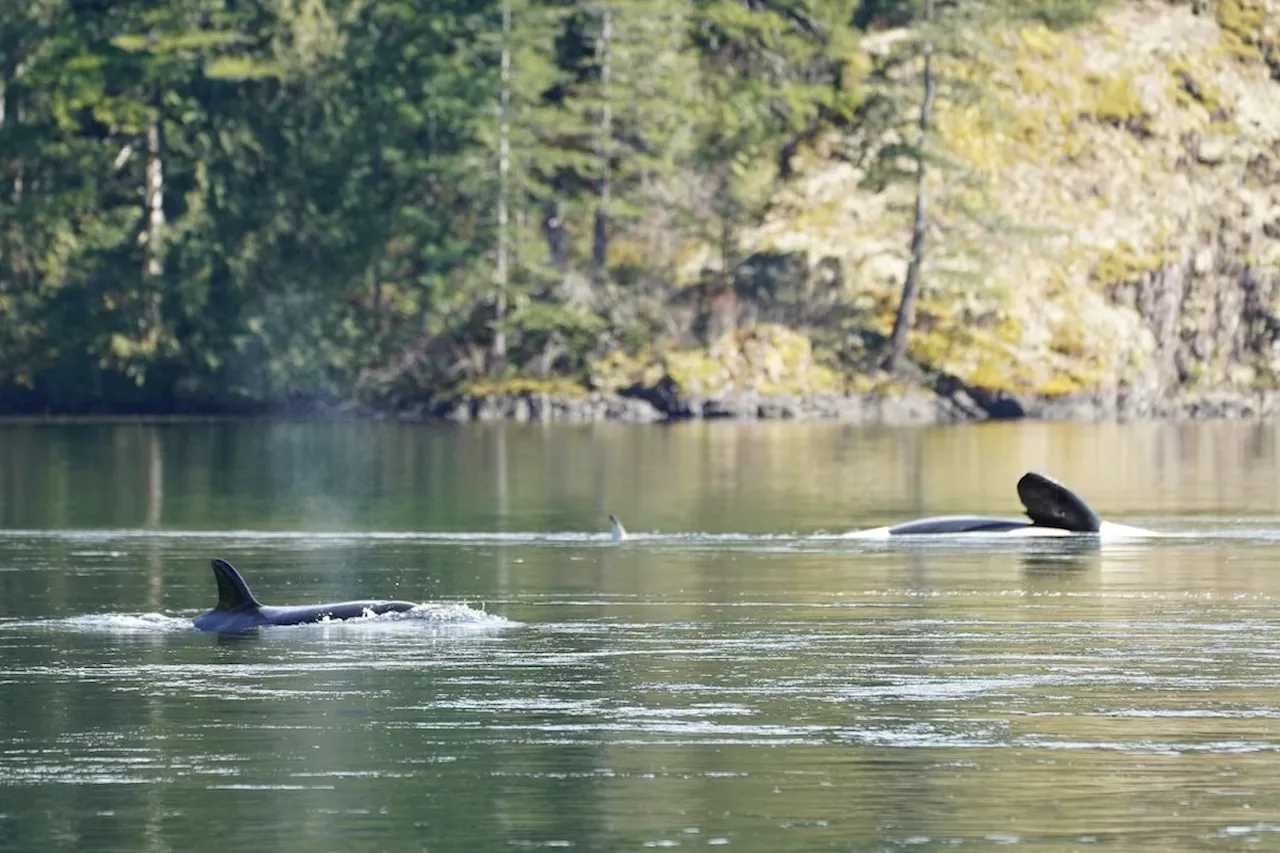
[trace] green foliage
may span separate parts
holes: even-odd
[[[30,0],[0,5],[0,85],[4,106],[0,172],[0,406],[64,410],[238,408],[311,398],[410,397],[490,380],[586,375],[592,361],[621,347],[641,350],[663,336],[686,337],[709,308],[673,308],[683,280],[704,279],[731,289],[742,232],[760,222],[797,154],[832,129],[854,130],[868,120],[870,64],[855,23],[858,0],[238,0],[123,0],[113,3]],[[591,262],[595,216],[605,207],[610,238],[602,271]],[[505,290],[495,287],[499,244],[509,253]],[[505,363],[486,356],[498,332],[508,340]],[[506,181],[498,173],[501,152],[509,153]],[[706,258],[689,275],[689,257]]]
[[[512,314],[504,325],[513,336],[512,351],[515,363],[527,365],[543,377],[554,371],[561,374],[581,375],[587,366],[587,358],[606,329],[608,324],[600,317],[579,309],[566,308],[547,302],[533,302]]]
[[[1096,19],[1099,13],[1112,0],[991,0],[981,3],[968,0],[951,3],[937,2],[937,8],[945,13],[996,15],[1008,21],[1040,23],[1054,29],[1064,29],[1084,24]],[[856,21],[861,28],[870,29],[919,23],[923,5],[921,0],[862,0],[857,11]]]
[[[691,24],[701,53],[702,81],[694,115],[697,169],[709,177],[714,199],[711,218],[697,217],[704,239],[719,248],[721,276],[729,277],[738,262],[737,242],[740,230],[761,216],[775,180],[789,168],[788,152],[826,126],[847,127],[862,102],[856,37],[851,29],[856,3],[851,0],[809,0],[797,3],[749,3],[742,0],[698,0]]]
[[[272,62],[257,61],[243,57],[221,56],[210,60],[203,68],[204,75],[211,79],[238,81],[274,78],[280,77],[282,73],[279,64]]]

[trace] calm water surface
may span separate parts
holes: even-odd
[[[1016,425],[890,430],[800,424],[466,428],[380,424],[209,423],[204,425],[0,425],[0,849],[19,851],[308,851],[719,848],[741,851],[1019,849],[1024,851],[1277,849],[1280,841],[1280,427],[1269,425]],[[1183,535],[1115,544],[1022,541],[913,544],[840,540],[831,534],[939,512],[1018,513],[1014,481],[1027,468],[1056,474],[1109,519]],[[218,637],[191,630],[189,620],[216,600],[208,558],[229,558],[268,604],[387,596],[424,602],[412,615]],[[606,537],[609,511],[638,535],[618,545]]]

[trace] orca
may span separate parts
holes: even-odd
[[[218,590],[218,601],[213,609],[193,619],[194,628],[204,631],[229,632],[243,632],[265,626],[282,626],[315,623],[330,620],[343,620],[374,614],[408,611],[418,606],[410,602],[373,600],[298,606],[270,606],[261,604],[254,596],[237,570],[227,561],[215,558],[210,562]]]
[[[1013,537],[1090,535],[1117,536],[1153,536],[1154,532],[1103,521],[1087,503],[1064,485],[1045,475],[1028,471],[1017,483],[1017,492],[1025,510],[1027,519],[960,515],[930,517],[883,527],[843,534],[848,538],[882,538],[903,536],[974,534],[1001,535]]]
[[[609,514],[610,530],[611,539],[616,542],[620,542],[626,540],[629,535],[619,519],[615,515]]]

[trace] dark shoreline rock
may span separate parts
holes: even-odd
[[[645,400],[601,393],[592,393],[579,396],[531,393],[466,398],[436,402],[418,414],[423,419],[462,422],[492,422],[496,421],[577,423],[607,421],[652,422],[664,419],[664,414]]]
[[[950,389],[947,394],[918,389],[901,394],[864,394],[762,395],[755,392],[733,392],[712,397],[666,397],[661,408],[649,397],[596,393],[580,396],[510,395],[439,402],[420,411],[399,413],[403,419],[493,422],[500,421],[549,423],[620,422],[644,423],[698,420],[755,421],[819,421],[882,426],[936,425],[1000,420],[1090,422],[1119,422],[1137,420],[1232,420],[1280,417],[1280,392],[1237,393],[1219,392],[1161,400],[1130,394],[1097,392],[1058,397],[1016,397],[1009,395],[989,395],[969,389]]]

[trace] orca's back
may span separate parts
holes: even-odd
[[[923,535],[988,532],[999,533],[1034,526],[1029,522],[1019,519],[1011,519],[982,516],[967,516],[957,515],[926,518],[903,523],[889,528],[888,535]]]

